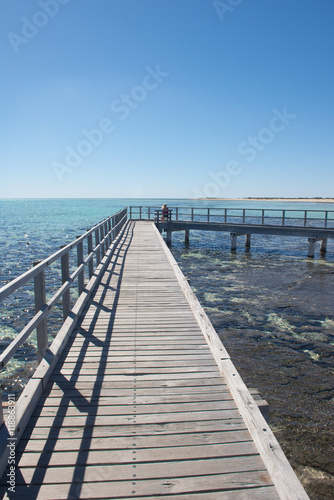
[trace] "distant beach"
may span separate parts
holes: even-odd
[[[282,202],[295,202],[326,203],[334,203],[334,198],[288,198],[260,197],[249,197],[245,198],[198,198],[199,200],[216,201],[261,201]]]

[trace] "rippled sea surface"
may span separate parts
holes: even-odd
[[[185,244],[183,233],[173,233],[172,251],[182,270],[187,275],[198,298],[205,309],[248,387],[256,387],[270,406],[270,425],[312,500],[334,498],[334,422],[334,241],[329,240],[326,258],[320,258],[318,247],[314,259],[307,259],[307,239],[253,235],[250,251],[244,251],[244,237],[239,237],[237,251],[231,253],[229,234],[191,231],[189,244]],[[0,286],[26,271],[35,260],[43,259],[99,221],[126,206],[135,205],[161,205],[162,200],[0,200]],[[0,304],[0,347],[2,352],[33,314],[33,289],[28,286]],[[4,401],[6,392],[14,392],[18,395],[36,366],[36,338],[31,336],[0,376]],[[228,202],[169,200],[169,206],[190,206],[270,208],[334,210],[331,204],[305,204],[251,201]],[[60,269],[54,268],[47,277],[47,291],[49,295],[60,285]],[[49,323],[50,338],[56,334],[61,315],[57,308],[52,314]],[[73,302],[77,296],[74,288]]]

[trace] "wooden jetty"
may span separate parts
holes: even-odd
[[[204,208],[174,207],[170,209],[167,220],[162,216],[162,210],[155,207],[130,207],[130,217],[141,220],[146,218],[155,220],[160,232],[165,231],[167,244],[171,245],[173,232],[185,231],[185,241],[188,242],[190,230],[205,231],[226,232],[230,234],[232,251],[237,250],[237,238],[245,235],[245,249],[250,250],[252,235],[264,235],[302,237],[308,240],[308,257],[314,258],[316,243],[320,240],[320,254],[324,255],[327,250],[327,239],[334,239],[334,211],[322,210],[297,210],[228,208]]]
[[[37,312],[30,326],[42,325],[39,343],[40,364],[16,404],[15,423],[8,418],[0,430],[1,492],[4,498],[41,499],[125,499],[222,500],[267,499],[304,500],[308,498],[250,392],[241,379],[224,347],[153,222],[128,220],[126,212],[120,212],[116,218],[104,221],[77,240],[0,290],[0,299],[7,296],[32,277],[42,288],[35,287]],[[57,259],[62,259],[62,286],[56,298],[64,297],[64,323],[50,347],[45,339],[47,313],[50,309],[43,292],[44,268]],[[80,296],[74,307],[69,311],[68,294],[74,275],[79,278]],[[71,276],[68,271],[68,251],[78,249],[78,267]],[[2,365],[13,355],[14,347],[9,346],[0,359]],[[88,255],[84,258],[81,245],[88,240]],[[9,460],[14,455],[14,469],[11,473]],[[9,490],[11,474],[15,490]],[[94,233],[96,238],[94,249],[91,241]],[[93,256],[96,261],[96,270],[92,268]],[[11,443],[15,444],[14,454],[9,447]],[[89,274],[84,278],[84,264]]]

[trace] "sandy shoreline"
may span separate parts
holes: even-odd
[[[328,203],[334,203],[334,198],[199,198],[199,200],[214,201],[257,201],[290,202],[297,202]]]

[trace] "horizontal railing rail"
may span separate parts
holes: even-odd
[[[334,228],[334,211],[324,210],[273,209],[233,208],[219,208],[177,207],[171,206],[169,210],[171,213],[169,220],[182,221],[218,223],[251,224],[258,225],[271,225],[325,228]],[[129,219],[152,220],[156,220],[161,221],[162,209],[156,206],[129,206]]]
[[[128,219],[128,212],[125,208],[117,213],[105,219],[82,235],[47,258],[40,262],[35,262],[32,268],[0,289],[0,302],[7,298],[23,286],[33,280],[34,286],[35,309],[36,313],[33,317],[0,355],[0,366],[4,367],[33,331],[37,330],[37,346],[38,360],[42,360],[48,347],[47,317],[56,304],[62,300],[63,316],[63,324],[70,313],[71,307],[70,289],[74,282],[78,281],[79,297],[85,288],[85,269],[88,265],[88,278],[91,279],[96,269]],[[47,302],[46,297],[45,270],[60,259],[62,284]],[[70,251],[77,248],[77,267],[70,275]],[[3,413],[0,394],[0,427],[3,423]],[[88,254],[84,257],[84,242]]]
[[[172,216],[173,210],[169,209],[164,210],[160,209],[161,210],[157,209],[159,210],[155,210],[155,215],[154,220],[157,222],[164,222],[172,219]]]

